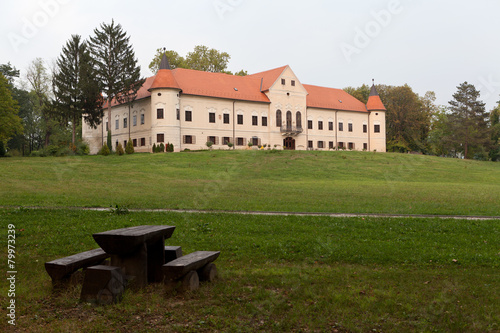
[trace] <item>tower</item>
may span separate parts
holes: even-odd
[[[175,151],[179,151],[181,144],[180,117],[180,94],[182,90],[176,80],[165,53],[161,61],[159,69],[149,90],[151,94],[151,147],[153,143],[160,144],[173,143]]]
[[[385,118],[386,114],[386,109],[384,105],[381,100],[376,88],[374,82],[373,82],[370,93],[367,103],[367,109],[369,113],[368,129],[369,137],[369,150],[372,151],[382,152],[386,152],[386,122]]]

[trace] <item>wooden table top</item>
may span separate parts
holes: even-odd
[[[137,248],[145,243],[151,243],[157,241],[162,238],[170,238],[175,229],[175,226],[157,225],[145,225],[119,229],[93,234],[93,238],[104,251],[109,254],[122,255],[129,254],[135,252]]]

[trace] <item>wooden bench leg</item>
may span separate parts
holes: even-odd
[[[182,279],[181,291],[193,291],[199,288],[199,277],[197,272],[195,271],[190,271],[189,273],[185,275]]]
[[[217,272],[216,265],[212,263],[208,263],[198,271],[198,274],[201,281],[206,281],[211,282],[215,280],[217,276]]]
[[[127,282],[125,276],[120,268],[108,266],[99,265],[90,267],[86,270],[84,282],[82,288],[80,300],[83,302],[90,302],[100,304],[111,304],[120,302]]]

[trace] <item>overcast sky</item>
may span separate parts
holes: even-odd
[[[40,57],[49,62],[58,57],[62,47],[72,34],[78,34],[87,39],[102,22],[110,23],[113,18],[130,36],[144,76],[151,76],[148,66],[157,48],[165,47],[185,55],[197,45],[204,45],[229,53],[231,57],[228,69],[234,72],[245,68],[250,74],[289,64],[302,83],[338,88],[368,84],[375,78],[377,84],[402,85],[406,83],[422,96],[427,91],[435,91],[438,104],[447,104],[459,84],[465,81],[472,83],[481,91],[481,99],[486,102],[489,111],[500,98],[500,19],[500,1],[496,0],[343,0],[177,0],[148,1],[110,0],[0,0],[0,63],[10,62],[23,73],[33,58]]]

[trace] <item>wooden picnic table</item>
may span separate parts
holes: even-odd
[[[134,277],[133,284],[138,287],[144,287],[150,282],[161,282],[163,278],[162,266],[165,262],[165,239],[170,238],[176,228],[173,226],[149,225],[139,226],[119,229],[93,234],[93,238],[103,250],[111,256],[111,266],[116,266],[122,268],[125,274]]]

